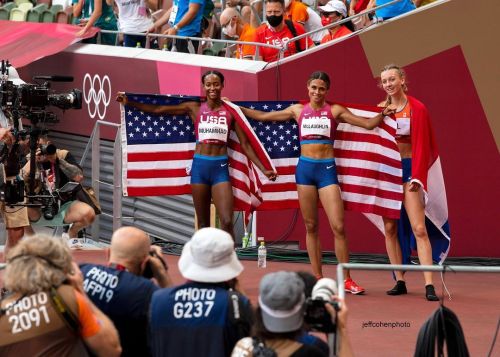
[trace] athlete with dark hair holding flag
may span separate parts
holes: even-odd
[[[220,72],[211,70],[203,74],[202,82],[207,100],[202,102],[188,101],[173,105],[153,105],[129,101],[125,93],[119,92],[116,100],[123,104],[137,108],[145,112],[156,114],[189,115],[195,125],[196,147],[191,169],[191,189],[199,228],[210,227],[210,204],[212,199],[218,212],[221,228],[233,236],[233,205],[234,199],[230,179],[227,148],[229,139],[230,131],[234,130],[239,140],[243,152],[260,170],[269,179],[273,181],[276,177],[276,173],[269,164],[266,168],[249,141],[242,124],[238,122],[239,118],[234,109],[224,102],[221,97],[221,93],[224,86],[224,76]]]
[[[338,261],[346,264],[349,260],[348,244],[344,230],[344,208],[336,172],[333,142],[335,138],[336,124],[342,122],[368,129],[372,129],[379,125],[383,118],[393,112],[392,107],[384,108],[381,113],[370,119],[363,118],[355,115],[342,105],[326,103],[326,96],[330,86],[329,76],[324,72],[313,72],[307,83],[309,102],[305,104],[295,104],[281,111],[263,112],[242,107],[244,114],[259,121],[286,121],[293,119],[298,123],[300,136],[301,152],[295,175],[300,208],[307,232],[306,241],[308,253],[312,266],[313,272],[318,279],[322,277],[322,254],[320,242],[318,235],[318,196],[324,209],[335,237],[335,251]],[[345,290],[354,294],[360,294],[365,291],[351,279],[349,272],[346,272]]]

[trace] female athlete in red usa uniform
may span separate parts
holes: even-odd
[[[233,236],[233,195],[229,175],[227,151],[227,144],[230,131],[235,129],[243,151],[258,168],[270,179],[275,179],[276,173],[270,170],[266,170],[256,155],[243,131],[223,104],[221,94],[224,84],[224,77],[219,71],[208,71],[201,77],[206,96],[206,102],[197,102],[189,101],[174,105],[157,106],[129,101],[124,93],[118,93],[117,100],[125,105],[133,106],[143,111],[156,114],[189,115],[195,125],[196,145],[191,171],[191,189],[199,228],[210,227],[210,204],[212,199],[218,212],[221,228]]]
[[[341,105],[326,103],[326,95],[330,85],[330,80],[327,74],[323,72],[313,72],[309,79],[307,85],[309,97],[309,104],[295,104],[281,111],[265,112],[242,108],[243,112],[250,117],[262,121],[286,121],[292,119],[296,120],[299,126],[301,153],[296,171],[296,181],[301,212],[306,226],[306,244],[313,271],[317,278],[322,278],[322,255],[320,243],[318,236],[318,196],[324,209],[335,237],[335,251],[338,261],[346,264],[349,260],[348,245],[344,230],[344,209],[337,178],[333,146],[335,130],[337,122],[343,122],[369,129],[373,129],[380,123],[384,116],[391,113],[391,108],[384,108],[383,112],[370,119],[358,117]],[[364,293],[364,289],[358,286],[350,277],[347,271],[345,285],[346,291],[356,294]]]

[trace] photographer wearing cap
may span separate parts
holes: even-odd
[[[165,262],[163,261],[161,249],[157,246],[151,246],[149,236],[143,231],[134,227],[122,227],[115,231],[112,237],[109,252],[108,266],[93,264],[84,264],[80,266],[84,279],[83,286],[88,296],[114,323],[119,332],[121,344],[123,349],[122,356],[150,356],[147,340],[148,313],[152,294],[161,287],[167,287],[172,285]],[[151,280],[154,276],[158,286]]]
[[[202,228],[195,233],[190,241],[185,244],[178,265],[181,275],[189,281],[184,284],[155,292],[152,299],[150,313],[150,343],[153,356],[179,356],[188,357],[211,356],[229,356],[236,342],[244,336],[249,336],[253,318],[250,302],[244,295],[237,291],[237,278],[243,270],[235,252],[233,239],[228,233],[216,228]]]
[[[44,136],[41,136],[38,142],[39,145],[36,152],[37,171],[36,180],[37,187],[35,191],[39,194],[51,195],[53,191],[62,188],[67,182],[75,182],[79,183],[83,182],[83,171],[74,158],[68,150],[59,149]],[[95,218],[95,212],[93,208],[87,204],[83,202],[75,200],[74,197],[61,199],[60,206],[58,200],[49,200],[45,207],[28,209],[29,220],[35,225],[52,227],[54,226],[71,225],[67,234],[63,233],[63,238],[68,239],[69,246],[73,249],[81,249],[83,246],[81,241],[77,237],[80,230],[92,224]],[[23,168],[23,176],[25,181],[29,184],[30,165],[29,161]]]
[[[0,356],[88,356],[89,352],[98,356],[120,356],[121,349],[117,332],[112,323],[87,297],[82,287],[82,277],[77,265],[72,260],[71,254],[65,243],[60,240],[44,236],[36,236],[21,241],[7,255],[7,265],[3,279],[4,285],[11,293],[0,301]]]
[[[233,351],[232,357],[253,356],[290,356],[297,357],[302,356],[306,357],[325,356],[329,355],[314,345],[309,345],[298,342],[297,338],[303,333],[304,315],[306,311],[306,301],[304,293],[304,282],[296,273],[292,272],[281,271],[265,275],[260,282],[259,293],[259,304],[256,311],[256,322],[254,330],[254,337],[245,337],[237,343]],[[336,319],[341,337],[339,357],[348,357],[352,355],[345,328],[346,318],[346,306],[341,307]],[[324,314],[334,321],[336,314],[333,307],[328,302],[325,306],[326,310]]]

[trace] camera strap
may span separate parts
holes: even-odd
[[[60,315],[67,324],[70,329],[75,333],[78,334],[80,327],[80,322],[73,312],[69,308],[60,294],[58,293],[56,288],[52,287],[50,291],[50,295],[52,300],[54,304],[55,309]]]
[[[126,267],[120,264],[116,263],[109,263],[108,266],[109,267],[113,269],[115,269],[121,271],[128,271]]]
[[[239,293],[230,288],[228,291],[228,306],[229,312],[228,317],[231,324],[234,328],[238,337],[241,338],[248,336],[250,332],[250,328],[251,318],[247,316],[243,316],[246,314],[246,309],[242,306],[240,297]]]

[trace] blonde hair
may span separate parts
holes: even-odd
[[[389,65],[384,66],[381,71],[380,73],[382,73],[389,70],[394,70],[397,72],[401,79],[403,79],[406,81],[402,85],[403,92],[406,93],[408,92],[408,88],[407,84],[408,82],[407,78],[406,73],[403,68],[400,67],[395,64],[387,64]],[[387,105],[391,104],[391,97],[387,96],[385,102],[386,107]],[[382,84],[380,80],[379,85],[379,87],[382,88]]]
[[[52,287],[56,287],[62,284],[66,280],[66,276],[72,269],[72,257],[70,251],[65,242],[58,238],[42,235],[38,235],[33,237],[22,240],[10,251],[7,257],[7,265],[4,277],[4,284],[6,289],[13,292],[24,294],[32,294],[37,292],[46,291]]]

